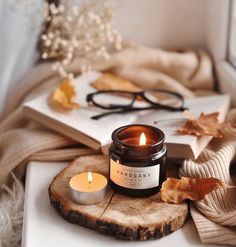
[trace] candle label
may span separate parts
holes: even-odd
[[[133,189],[146,189],[158,186],[159,182],[160,164],[148,167],[132,167],[126,166],[114,161],[114,160],[110,159],[110,179],[116,184],[123,187]]]

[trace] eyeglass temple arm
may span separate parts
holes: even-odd
[[[128,108],[123,108],[121,112],[123,113],[124,112],[139,111],[144,110],[148,110],[152,109],[154,110],[156,109],[161,110],[178,111],[183,111],[188,110],[188,108],[183,106],[179,107],[174,107],[162,105],[157,106],[155,105],[151,105],[153,106],[145,107],[131,107],[133,108],[126,107]]]
[[[113,114],[118,114],[128,112],[134,111],[145,110],[141,108],[125,108],[127,109],[122,109],[120,110],[107,112],[93,116],[92,115],[91,119],[97,120],[103,117]],[[144,108],[148,110],[149,109],[151,108]]]
[[[117,111],[113,111],[104,113],[102,114],[96,115],[91,117],[92,119],[97,120],[103,117],[113,114],[118,114],[128,112],[137,111],[153,109],[157,109],[155,107],[151,106],[150,107],[140,108],[128,108]],[[188,110],[188,108],[184,107],[181,107],[177,108],[168,108],[168,110],[173,111],[181,111]],[[160,108],[163,109],[165,108]]]
[[[99,120],[99,119],[112,114],[119,113],[121,112],[116,112],[112,111],[114,112],[108,112],[101,114],[96,115],[91,117],[91,119],[95,120]]]

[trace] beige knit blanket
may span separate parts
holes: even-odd
[[[7,106],[0,125],[0,186],[9,182],[9,174],[13,169],[19,178],[24,172],[24,166],[29,160],[52,161],[70,160],[85,154],[93,153],[93,150],[83,147],[71,140],[23,118],[21,105],[23,101],[30,99],[46,91],[53,90],[60,80],[51,70],[51,64],[44,63],[37,66],[19,82],[19,86],[8,98]],[[196,51],[188,50],[176,52],[149,48],[136,45],[129,45],[120,52],[113,54],[112,58],[108,61],[93,62],[93,69],[102,71],[109,70],[131,80],[139,86],[145,88],[153,88],[174,90],[187,97],[194,97],[199,95],[212,93],[214,86],[212,72],[212,63],[204,51],[200,50]],[[220,189],[204,197],[203,201],[192,203],[191,208],[191,213],[202,242],[223,244],[236,245],[236,189]],[[229,171],[231,161],[235,162],[236,138],[236,129],[231,128],[225,131],[225,139],[216,139],[201,155],[198,160],[186,160],[178,173],[182,176],[193,177],[214,177],[219,178],[228,184],[233,184]],[[84,61],[75,60],[69,69],[78,75],[80,66]],[[232,110],[228,117],[228,121],[236,124],[236,110]]]

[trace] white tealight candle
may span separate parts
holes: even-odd
[[[70,189],[70,193],[73,200],[78,203],[87,205],[94,204],[95,204],[104,200],[106,191],[107,184],[107,180],[106,177],[97,173],[88,172],[84,173],[81,173],[76,175],[71,178],[69,183]]]

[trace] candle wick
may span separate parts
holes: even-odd
[[[88,172],[88,183],[91,184],[93,180],[92,173],[90,172]]]

